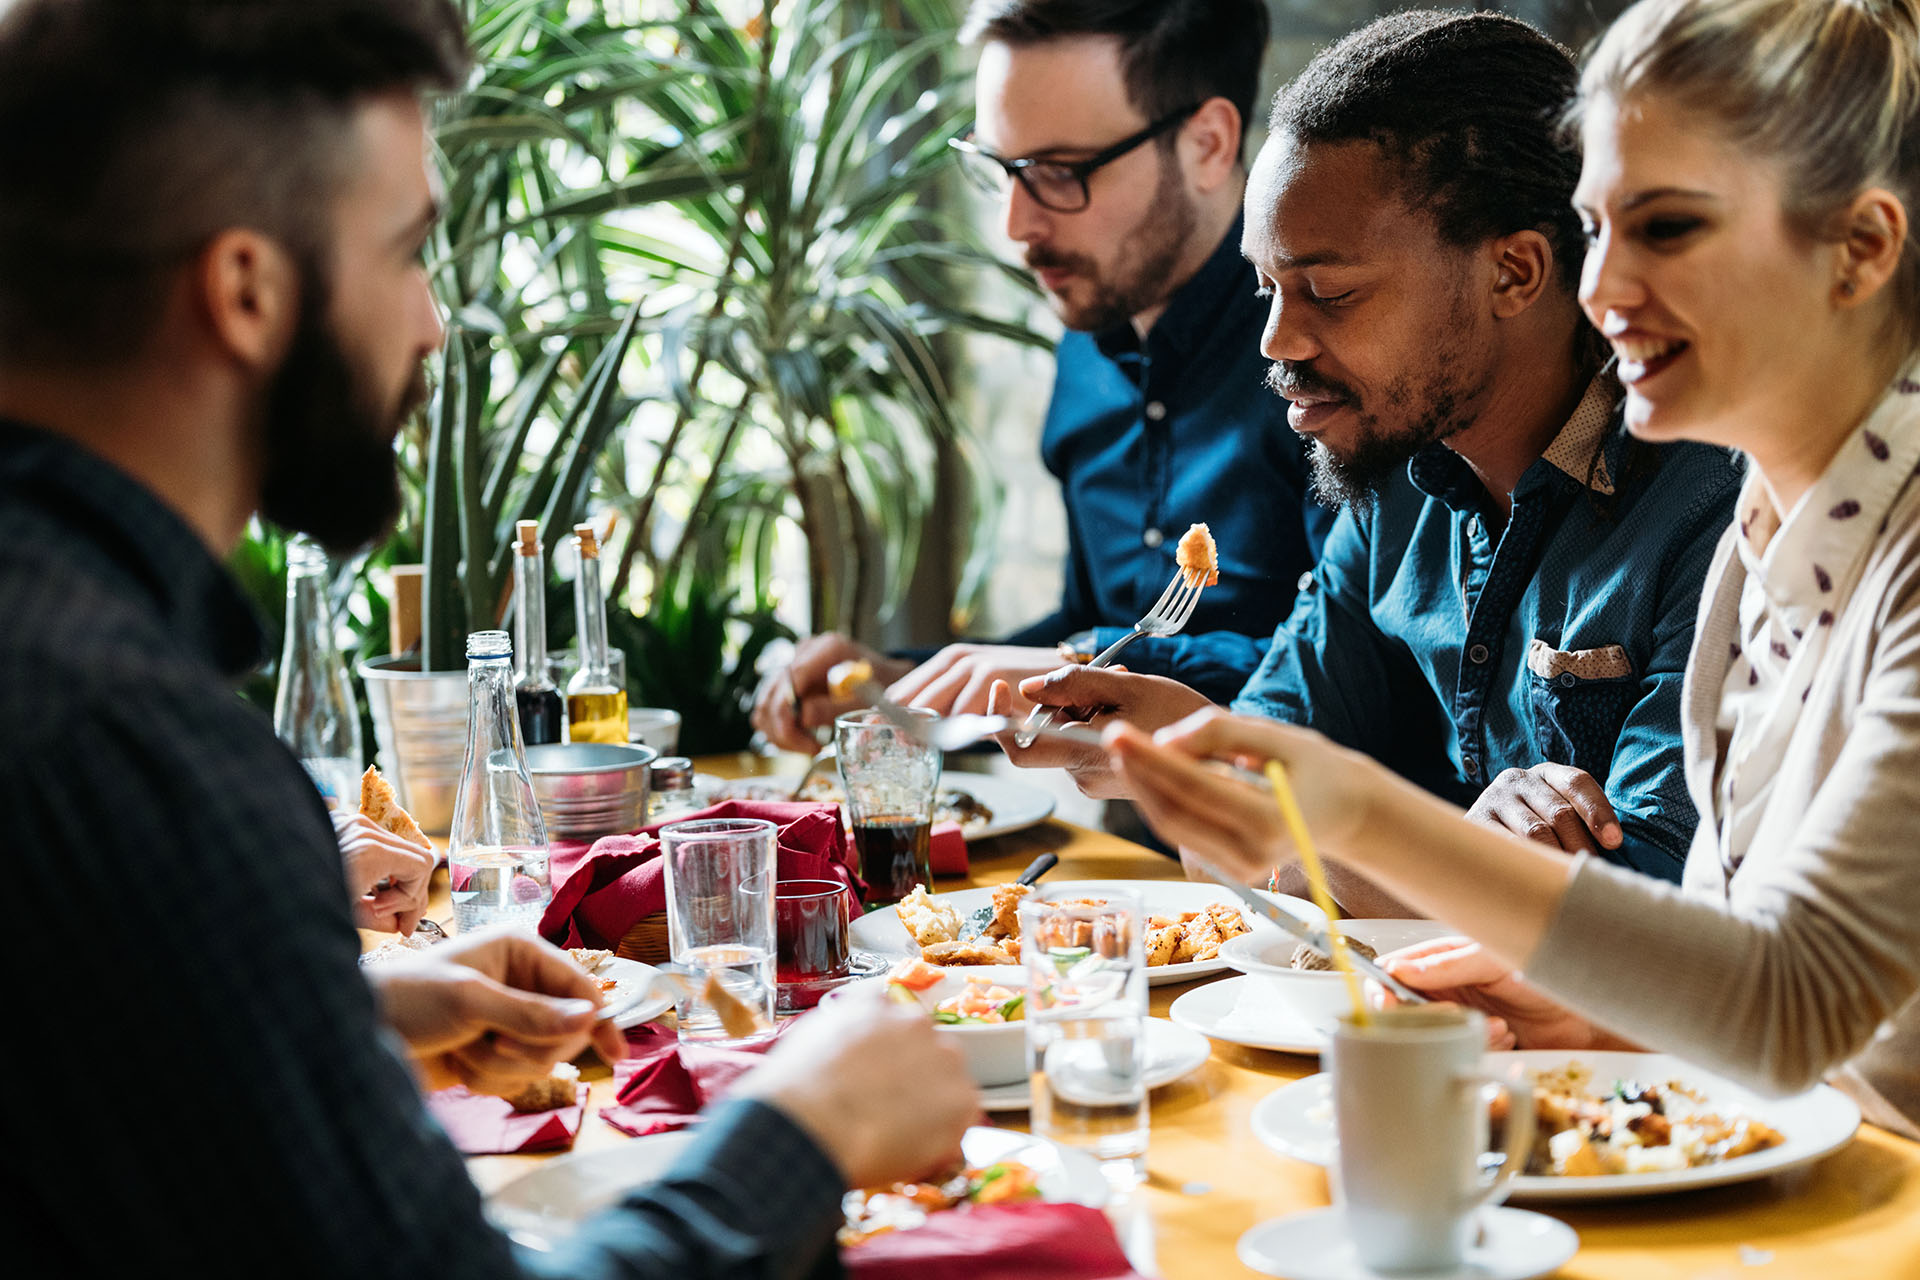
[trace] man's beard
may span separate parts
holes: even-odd
[[[1198,213],[1183,187],[1177,159],[1163,152],[1160,156],[1160,176],[1149,210],[1125,237],[1127,247],[1112,268],[1112,279],[1102,279],[1096,264],[1087,256],[1056,253],[1042,247],[1027,254],[1028,268],[1069,268],[1093,287],[1093,297],[1082,305],[1070,306],[1057,294],[1050,299],[1068,329],[1094,333],[1113,328],[1165,302],[1173,287],[1176,270],[1198,223]]]
[[[309,535],[332,553],[355,551],[388,531],[398,517],[401,502],[393,440],[401,424],[426,398],[424,371],[417,369],[398,402],[382,406],[355,370],[326,318],[327,291],[323,277],[310,265],[306,272],[298,327],[286,358],[270,389],[263,438],[264,459],[260,511],[267,519],[284,528]]]
[[[1360,423],[1356,439],[1346,457],[1338,455],[1318,438],[1309,441],[1310,487],[1314,498],[1327,507],[1368,512],[1393,478],[1404,473],[1408,462],[1429,446],[1450,439],[1473,424],[1472,410],[1485,388],[1484,379],[1470,387],[1459,371],[1473,367],[1464,357],[1464,341],[1444,348],[1429,347],[1434,356],[1424,370],[1406,373],[1389,384],[1380,395],[1382,407],[1374,410],[1351,388],[1318,375],[1307,365],[1281,361],[1270,365],[1264,380],[1268,389],[1286,399],[1305,394],[1315,398],[1332,397],[1351,410]],[[1387,423],[1403,423],[1397,430]]]

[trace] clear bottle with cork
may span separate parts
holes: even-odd
[[[580,558],[575,583],[577,638],[580,666],[568,683],[566,702],[569,741],[625,744],[629,741],[626,691],[612,679],[609,660],[604,596],[601,585],[599,541],[592,524],[575,525],[574,540]]]
[[[548,670],[546,638],[544,558],[537,521],[521,521],[516,523],[515,566],[515,700],[525,746],[553,744],[563,741],[565,727],[563,699]]]
[[[456,797],[448,851],[454,919],[461,932],[496,924],[536,927],[551,898],[546,827],[528,775],[515,701],[511,641],[504,630],[474,632],[468,638],[469,711],[467,751]]]
[[[334,634],[333,622],[327,600],[328,562],[324,550],[302,535],[288,541],[286,625],[273,718],[275,732],[307,769],[329,808],[354,807],[358,802],[363,746],[358,708]]]

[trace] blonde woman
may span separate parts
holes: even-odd
[[[1631,430],[1649,440],[1693,439],[1743,450],[1751,465],[1736,513],[1709,571],[1683,702],[1688,781],[1701,818],[1680,888],[1469,824],[1453,808],[1305,730],[1205,713],[1150,740],[1122,726],[1109,731],[1114,761],[1163,836],[1244,874],[1291,853],[1268,795],[1204,767],[1202,759],[1279,757],[1290,767],[1314,828],[1333,853],[1398,896],[1477,939],[1402,956],[1401,977],[1496,1013],[1504,1041],[1530,1047],[1642,1046],[1676,1053],[1768,1091],[1798,1090],[1830,1074],[1877,1123],[1920,1137],[1920,479],[1920,264],[1909,221],[1920,197],[1920,17],[1912,0],[1643,0],[1604,37],[1584,74],[1577,111],[1586,157],[1576,199],[1590,235],[1581,302],[1617,354]]]

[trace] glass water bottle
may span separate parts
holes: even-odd
[[[511,645],[506,631],[475,632],[468,637],[469,685],[468,745],[454,807],[449,852],[454,920],[461,933],[500,923],[535,928],[551,897],[546,829],[527,770],[515,701]]]
[[[360,718],[344,662],[335,641],[333,624],[327,600],[328,564],[324,550],[304,537],[296,537],[287,544],[287,599],[285,634],[273,718],[275,732],[306,768],[330,808],[357,806],[363,757]]]
[[[627,691],[613,680],[609,664],[604,595],[602,595],[598,538],[590,523],[575,526],[575,542],[580,558],[575,584],[577,642],[581,666],[569,682],[567,691],[568,741],[628,744]]]
[[[515,694],[519,721],[525,746],[553,744],[563,741],[564,709],[561,695],[548,670],[546,639],[544,562],[537,521],[518,521],[515,553]]]

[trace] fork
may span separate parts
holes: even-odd
[[[1190,577],[1185,569],[1177,569],[1164,593],[1132,628],[1090,661],[1087,667],[1107,667],[1124,648],[1138,638],[1171,636],[1181,631],[1190,619],[1206,582],[1204,573]],[[1056,714],[1056,708],[1037,705],[1015,736],[1016,745],[1022,748],[1030,746],[1040,731],[1051,726]]]

